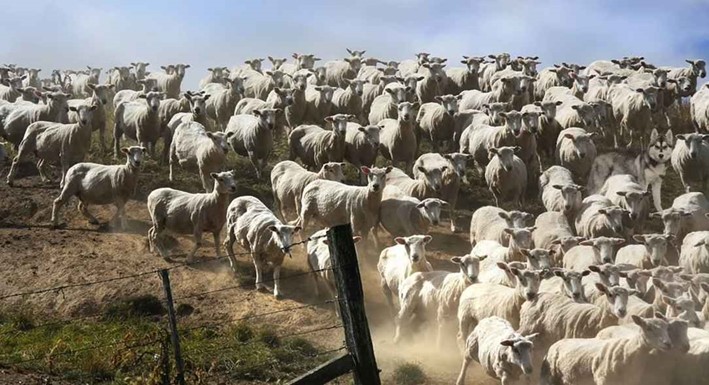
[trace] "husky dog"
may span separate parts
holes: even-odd
[[[668,163],[670,159],[674,143],[674,138],[671,130],[668,130],[664,136],[659,135],[657,129],[653,129],[647,149],[637,156],[616,152],[605,153],[596,157],[592,166],[587,185],[588,194],[596,194],[600,190],[607,178],[614,175],[623,174],[633,175],[641,186],[646,189],[651,187],[653,202],[656,211],[662,211],[661,204],[661,191],[662,179],[666,173]]]

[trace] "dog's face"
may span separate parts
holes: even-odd
[[[674,139],[671,134],[667,135],[658,135],[656,131],[653,131],[648,147],[648,156],[654,161],[661,163],[667,162],[670,158],[673,149]]]

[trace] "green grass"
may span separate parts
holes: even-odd
[[[404,363],[397,366],[394,371],[393,376],[394,383],[397,385],[418,385],[425,384],[427,378],[425,374],[419,365],[414,363]]]

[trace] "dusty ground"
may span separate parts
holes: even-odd
[[[50,229],[51,203],[58,193],[58,186],[42,184],[37,176],[30,175],[17,181],[13,189],[0,182],[0,262],[6,271],[0,283],[0,296],[60,285],[99,280],[173,266],[147,250],[145,235],[149,226],[144,200],[152,180],[150,175],[143,175],[138,200],[128,204],[129,230],[121,231],[110,226],[91,226],[76,210],[76,203],[74,199],[62,210],[67,226],[61,229]],[[282,280],[286,299],[277,302],[271,295],[252,290],[253,269],[249,259],[242,255],[239,266],[239,276],[237,280],[224,260],[171,270],[171,279],[176,305],[188,304],[194,307],[194,313],[179,320],[183,324],[212,324],[227,323],[249,315],[307,304],[315,306],[250,320],[250,322],[270,324],[281,334],[301,332],[340,323],[330,305],[320,305],[326,298],[315,298],[311,279],[308,275]],[[392,321],[380,290],[375,266],[378,252],[371,247],[360,247],[359,252],[368,313],[376,351],[383,378],[387,378],[398,363],[415,362],[422,365],[431,384],[450,384],[456,379],[461,359],[454,341],[454,331],[442,352],[431,348],[436,333],[429,333],[415,344],[392,345]],[[58,317],[77,317],[94,314],[105,304],[127,297],[150,294],[163,298],[158,275],[150,275],[93,286],[1,300],[3,305],[27,303],[36,309]],[[449,258],[469,251],[467,233],[451,235],[447,226],[433,230],[434,240],[429,248],[433,265],[441,269],[450,269]],[[304,336],[324,350],[337,348],[343,344],[342,332],[337,329]],[[304,247],[299,247],[285,263],[283,277],[306,271]],[[215,258],[211,236],[205,236],[205,246],[198,251],[198,258],[206,259]],[[92,207],[92,212],[103,222],[112,217],[113,207]],[[469,376],[471,384],[492,384],[483,373],[474,368]],[[0,372],[0,383],[36,383],[29,379],[15,379]],[[243,287],[185,299],[180,298],[208,291],[239,285]],[[191,238],[179,237],[178,253],[191,248]],[[8,171],[6,166],[0,173],[4,177]],[[32,167],[26,167],[26,173],[32,174]],[[468,224],[469,216],[460,220]],[[177,257],[175,262],[184,262],[183,258]]]

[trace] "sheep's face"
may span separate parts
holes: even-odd
[[[566,185],[552,185],[552,189],[553,188],[560,191],[563,204],[563,212],[566,214],[572,213],[576,209],[581,206],[582,200],[582,194],[584,187],[579,185],[573,184],[568,184]]]
[[[598,237],[596,238],[580,242],[580,245],[585,246],[591,246],[599,253],[601,261],[605,264],[606,263],[613,263],[615,259],[615,248],[625,243],[625,240],[621,238]]]
[[[422,175],[426,185],[427,185],[436,192],[440,191],[442,184],[442,177],[443,171],[447,170],[447,166],[445,166],[441,169],[438,168],[428,169],[420,165],[417,169]]]
[[[228,75],[228,69],[224,67],[214,67],[212,68],[208,68],[208,70],[211,74],[213,83],[214,82],[218,82],[224,79],[225,79],[226,75]]]
[[[536,80],[534,77],[528,76],[521,76],[517,78],[519,78],[520,90],[518,94],[522,94],[529,91],[533,89]]]
[[[679,282],[659,279],[661,278],[652,278],[653,286],[657,289],[659,289],[662,294],[669,297],[676,298],[681,296],[687,288],[688,284],[685,282]]]
[[[509,270],[517,277],[518,285],[523,288],[524,295],[526,300],[534,300],[537,296],[539,289],[541,281],[541,276],[539,271],[529,270],[521,270],[513,267]]]
[[[532,221],[535,218],[532,214],[516,210],[513,210],[506,213],[501,213],[499,214],[501,218],[506,220],[509,227],[520,228],[526,227],[528,222]]]
[[[684,219],[692,216],[693,214],[689,212],[673,208],[669,208],[662,211],[663,212],[652,213],[650,218],[658,218],[662,219],[664,226],[664,234],[669,235],[677,236],[683,223]]]
[[[508,112],[500,112],[499,116],[504,119],[505,125],[509,131],[510,130],[516,137],[520,134],[522,125],[522,114],[517,111],[512,111]]]
[[[349,58],[345,58],[344,61],[348,63],[350,68],[355,74],[358,73],[361,68],[362,64],[362,59],[359,57],[351,57]]]
[[[709,135],[705,135],[696,133],[691,133],[689,134],[680,134],[676,135],[676,139],[683,141],[688,150],[690,158],[694,159],[698,159],[702,151],[705,151],[706,146],[705,141],[709,141]]]
[[[103,84],[99,85],[89,84],[88,87],[93,90],[93,94],[99,99],[102,105],[107,105],[109,101],[109,95],[115,85]]]
[[[504,340],[500,342],[501,345],[506,347],[509,352],[506,356],[509,363],[519,367],[525,375],[530,375],[533,371],[532,358],[533,342],[531,341],[537,334],[535,334],[524,337],[520,336],[513,338]]]
[[[693,90],[693,86],[692,81],[687,77],[683,76],[676,79],[667,79],[668,84],[673,84],[674,89],[679,91],[678,93],[681,95],[686,95]]]
[[[443,206],[447,204],[446,202],[437,198],[427,198],[417,204],[416,208],[417,207],[425,219],[426,218],[432,225],[437,226],[440,222],[440,214]]]
[[[321,100],[326,102],[330,102],[332,99],[333,94],[335,89],[334,87],[326,86],[315,86],[314,89],[320,93]]]
[[[142,91],[145,93],[152,91],[157,91],[157,79],[147,78],[146,79],[142,79],[137,81],[137,83],[142,85],[143,87]]]
[[[566,293],[576,302],[586,302],[583,284],[582,283],[583,276],[587,276],[591,273],[589,269],[582,272],[578,272],[569,270],[555,270],[554,274],[562,279]]]
[[[573,72],[569,74],[573,81],[573,85],[576,89],[578,91],[585,94],[588,90],[590,77],[591,78],[595,76],[593,75],[588,76],[579,74]]]
[[[130,65],[134,68],[136,75],[140,76],[144,76],[146,73],[147,67],[151,63],[145,62],[135,62]]]
[[[654,278],[658,278],[662,281],[674,281],[674,274],[682,272],[683,268],[679,267],[667,266],[661,266],[654,268],[650,269],[652,273],[653,281],[655,285]]]
[[[562,254],[565,253],[572,248],[576,246],[585,239],[583,237],[569,236],[552,241],[551,245],[557,245],[560,250]]]
[[[521,79],[516,76],[505,76],[493,85],[493,91],[498,91],[497,87],[502,87],[502,90],[498,92],[504,95],[522,95],[521,84]]]
[[[257,72],[261,72],[262,68],[262,62],[265,60],[262,58],[254,58],[252,59],[246,60],[244,63],[248,65],[250,69]]]
[[[293,241],[293,236],[301,230],[301,227],[297,226],[285,225],[272,225],[268,228],[272,233],[272,235],[278,247],[285,253],[290,253]]]
[[[271,129],[275,129],[276,125],[277,115],[283,110],[279,109],[273,109],[266,108],[262,109],[253,111],[253,114],[260,118],[261,124],[262,124]]]
[[[59,91],[56,91],[51,88],[44,88],[44,90],[49,92],[44,94],[48,99],[52,101],[52,103],[58,106],[66,106],[68,98],[72,95]]]
[[[588,104],[592,106],[594,110],[594,113],[596,118],[596,122],[600,125],[610,121],[612,117],[612,105],[604,101],[598,100],[596,101],[588,102]]]
[[[579,134],[565,133],[564,137],[569,140],[573,143],[574,152],[577,157],[583,159],[588,155],[588,150],[596,147],[592,140],[595,135],[595,133],[588,134],[584,133]],[[592,109],[588,104],[584,106],[588,107]],[[580,107],[578,106],[572,106],[575,107]]]
[[[102,68],[94,68],[87,66],[87,68],[89,71],[89,76],[93,78],[98,78],[100,75],[102,71]]]
[[[207,132],[206,135],[212,140],[214,144],[217,148],[221,148],[224,154],[228,153],[229,145],[228,140],[233,134],[233,132],[226,133],[222,132]]]
[[[308,78],[311,76],[314,76],[313,73],[303,73],[293,76],[292,84],[293,82],[293,88],[302,92],[306,90],[308,82]]]
[[[667,86],[667,80],[668,70],[657,68],[659,69],[650,70],[646,70],[646,72],[648,72],[652,74],[654,78],[655,84],[657,87],[664,88]]]
[[[215,188],[214,190],[221,194],[225,194],[227,193],[231,194],[236,192],[237,187],[236,178],[236,171],[224,171],[226,172],[212,173],[210,175],[215,181]]]
[[[453,171],[462,179],[465,175],[468,161],[472,160],[472,155],[468,154],[460,153],[452,153],[443,155],[444,158],[449,161],[450,164]]]
[[[128,163],[134,168],[139,168],[142,162],[143,157],[147,150],[146,148],[139,146],[131,146],[129,147],[125,147],[120,150],[125,154],[126,154]]]
[[[680,319],[672,319],[667,322],[669,323],[668,330],[668,334],[672,343],[673,349],[681,353],[685,353],[689,351],[690,347],[690,343],[687,335],[688,327],[692,326],[686,320]]]
[[[385,92],[390,96],[392,103],[396,104],[401,103],[407,101],[408,97],[407,87],[398,87],[394,88],[385,88]]]
[[[328,180],[339,182],[342,182],[344,179],[343,168],[345,167],[345,163],[333,162],[328,162],[323,165],[321,171],[322,178]]]
[[[283,107],[291,106],[294,102],[294,94],[295,90],[290,88],[281,89],[277,87],[272,91],[277,94],[280,100],[279,104]]]
[[[529,249],[532,244],[532,233],[537,227],[528,227],[526,228],[506,228],[502,231],[509,235],[509,240],[511,246],[517,249]]]
[[[460,95],[445,95],[441,96],[435,96],[434,99],[441,104],[444,109],[446,113],[452,116],[456,114],[458,110],[459,101],[461,97]]]
[[[644,318],[636,315],[632,315],[632,319],[634,323],[640,326],[642,335],[643,338],[650,347],[663,351],[671,349],[673,346],[668,331],[669,324],[666,320],[657,318]]]
[[[404,87],[411,95],[416,88],[417,84],[424,79],[424,76],[420,74],[412,74],[403,78],[399,77],[398,80],[406,87]],[[407,100],[408,95],[406,95],[402,100]]]
[[[381,129],[377,126],[372,125],[364,127],[358,127],[358,131],[363,133],[367,142],[376,148],[380,142],[380,135]]]
[[[312,69],[317,61],[322,59],[316,57],[312,54],[304,54],[302,55],[294,54],[294,59],[296,60],[297,68],[300,69]]]
[[[596,288],[605,295],[607,300],[612,307],[612,313],[619,318],[624,318],[627,313],[627,305],[629,296],[637,293],[635,290],[617,286],[610,287],[602,283],[596,283]]]
[[[451,262],[458,265],[461,273],[464,274],[470,283],[476,282],[479,274],[480,268],[480,261],[487,257],[479,257],[468,254],[460,257],[452,257]]]
[[[692,73],[696,76],[703,78],[707,77],[706,76],[706,62],[703,60],[686,60],[687,63],[689,63],[692,69]]]
[[[433,238],[429,235],[413,235],[406,237],[396,237],[395,240],[396,243],[403,246],[409,259],[410,264],[415,265],[422,263],[426,263],[426,246]]]
[[[626,271],[626,281],[629,287],[636,289],[640,293],[646,293],[648,288],[648,282],[652,275],[651,271],[647,270],[639,269],[635,269]]]
[[[78,121],[81,126],[88,126],[91,124],[94,111],[99,107],[94,104],[90,105],[81,105],[77,107],[72,106],[68,109],[78,115]]]
[[[509,65],[511,61],[511,57],[509,53],[501,53],[497,55],[488,55],[488,58],[490,58],[494,60],[496,65],[496,71],[500,71],[504,69]]]
[[[379,81],[382,86],[385,86],[391,83],[399,82],[398,81],[397,77],[393,74],[385,74],[380,77]],[[371,86],[376,88],[376,85]]]
[[[31,80],[37,80],[39,75],[39,72],[41,72],[41,69],[28,69],[27,71],[28,79]]]
[[[265,75],[271,78],[271,82],[273,83],[275,87],[279,88],[283,88],[286,86],[284,73],[280,70],[270,70],[265,72]]]
[[[227,83],[228,87],[230,87],[233,93],[237,94],[238,95],[243,95],[245,90],[244,85],[244,79],[246,78],[239,77],[237,76],[229,82]]]
[[[531,58],[529,59],[523,59],[520,63],[522,66],[522,70],[524,74],[529,76],[536,77],[538,73],[537,69],[537,65],[541,63],[535,60],[537,59],[533,59]]]
[[[430,57],[430,53],[422,52],[415,54],[418,64],[420,65],[424,63],[428,62],[428,58]]]
[[[573,85],[573,81],[570,74],[572,72],[571,69],[563,66],[559,66],[561,67],[553,68],[549,69],[549,71],[555,73],[558,83],[562,86],[569,87],[569,88]]]
[[[398,104],[398,117],[399,121],[407,122],[411,122],[415,119],[417,110],[420,105],[416,102],[413,103],[409,102],[402,102]]]
[[[23,81],[23,77],[17,76],[10,79],[9,78],[8,84],[11,89],[16,90],[22,87]]]
[[[648,191],[637,192],[639,191],[619,191],[615,193],[620,196],[621,196],[624,201],[625,205],[629,212],[630,219],[634,221],[640,219],[643,210],[647,202],[647,198],[651,195],[651,191],[647,190]]]
[[[535,111],[530,111],[522,113],[522,118],[523,126],[525,130],[532,134],[536,134],[539,129],[539,118],[542,113]]]
[[[326,83],[326,71],[327,71],[325,67],[318,67],[314,69],[313,69],[311,73],[315,76],[315,84],[322,85]]]
[[[571,108],[576,111],[579,117],[583,123],[584,127],[593,127],[597,119],[595,109],[590,103],[580,103],[582,104],[572,105]]]
[[[492,103],[483,105],[483,108],[486,114],[490,116],[490,125],[497,126],[502,125],[505,120],[500,114],[506,112],[509,108],[509,104],[505,102],[496,102]]]
[[[677,317],[688,322],[691,327],[700,327],[701,321],[695,310],[695,304],[689,295],[689,293],[685,293],[676,298],[668,297],[663,295],[662,300],[667,304],[668,308],[667,316],[672,317]]]
[[[282,65],[286,63],[287,62],[287,58],[276,58],[269,56],[268,57],[269,60],[272,64],[272,69],[280,69]]]
[[[510,172],[514,169],[516,147],[502,147],[498,148],[490,148],[489,153],[491,159],[496,157],[502,170],[506,172]]]
[[[346,50],[350,55],[353,58],[363,58],[363,57],[366,52],[366,50],[350,50],[348,47]]]
[[[16,89],[21,93],[21,98],[26,101],[30,101],[34,103],[38,103],[39,101],[38,92],[36,88],[34,87],[29,86],[27,87],[20,88]]]
[[[364,84],[368,83],[368,80],[355,79],[353,80],[348,80],[349,84],[348,86],[351,91],[355,94],[359,96],[363,96],[363,90]]]
[[[461,63],[466,65],[468,72],[472,74],[478,74],[479,72],[480,66],[484,61],[485,63],[485,58],[481,57],[473,57],[463,56],[463,60],[461,60]]]
[[[140,99],[145,99],[148,106],[152,111],[157,112],[161,101],[164,97],[164,94],[161,92],[151,91],[146,94],[142,94],[137,97],[142,98]],[[187,93],[184,94],[187,95]]]
[[[336,114],[325,118],[325,121],[331,124],[333,133],[338,137],[343,137],[346,135],[347,123],[357,118],[353,115],[347,114]]]
[[[119,77],[119,79],[124,81],[129,79],[130,75],[130,68],[125,66],[118,66],[113,68],[113,70],[117,72]]]
[[[535,270],[539,270],[551,268],[552,263],[551,260],[551,255],[555,252],[545,249],[537,248],[532,250],[524,249],[521,250],[522,254],[526,257],[528,269]]]
[[[606,263],[601,265],[595,265],[589,266],[589,270],[598,274],[600,282],[606,286],[611,287],[618,286],[620,282],[620,277],[625,277],[628,275],[624,272],[621,272],[618,266],[616,266],[610,263]]]
[[[368,183],[367,185],[369,190],[376,193],[384,190],[386,182],[386,174],[390,172],[393,168],[389,166],[385,168],[379,168],[375,167],[371,168],[365,166],[361,166],[361,171],[367,178]]]
[[[649,87],[641,88],[636,89],[637,92],[642,94],[644,104],[652,111],[657,111],[658,103],[658,88],[653,86]]]

